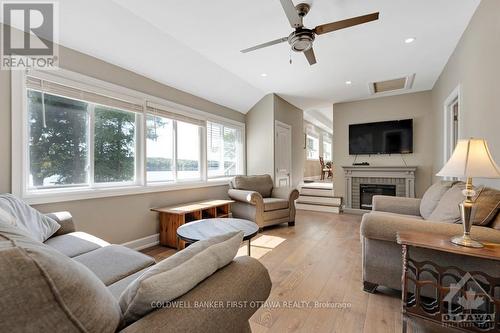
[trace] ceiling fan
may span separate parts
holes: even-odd
[[[310,9],[310,5],[306,3],[301,3],[294,7],[292,0],[280,0],[281,4],[290,23],[291,27],[295,29],[288,37],[284,37],[243,50],[240,52],[245,53],[287,41],[290,45],[292,50],[296,52],[303,52],[310,65],[316,64],[316,58],[312,47],[316,35],[320,35],[334,31],[373,21],[379,19],[379,12],[369,14],[320,25],[312,29],[305,28],[303,24],[303,19],[308,13]]]

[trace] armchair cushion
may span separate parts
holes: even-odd
[[[270,211],[282,209],[287,209],[289,205],[288,199],[274,198],[263,198],[264,206],[264,211]]]
[[[420,207],[420,215],[425,219],[429,219],[433,211],[434,211],[442,197],[457,181],[441,181],[434,184],[430,187],[427,190],[423,195]]]
[[[245,190],[250,191],[254,191],[260,193],[264,197],[271,197],[271,192],[273,188],[273,183],[272,179],[270,175],[257,175],[253,176],[235,176],[232,180],[232,187],[235,189]]]

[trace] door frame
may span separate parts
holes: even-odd
[[[463,106],[461,88],[460,83],[449,95],[444,102],[443,111],[443,131],[444,135],[443,146],[443,166],[448,161],[451,156],[453,152],[454,147],[451,147],[451,142],[453,141],[454,121],[452,115],[451,109],[457,100],[458,104],[458,128],[457,137],[458,139],[462,138],[463,128],[463,123],[462,119],[463,111]]]
[[[290,160],[289,167],[290,176],[289,177],[289,186],[292,186],[293,175],[293,171],[292,167],[293,165],[292,144],[292,126],[283,122],[276,120],[275,120],[273,137],[274,145],[273,150],[274,148],[274,168],[273,166],[274,171],[275,185],[277,186],[279,185],[277,177],[276,160],[276,140],[275,142],[276,134],[276,127],[279,126],[288,129],[290,134],[289,151]]]

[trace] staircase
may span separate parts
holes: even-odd
[[[342,197],[334,197],[333,183],[327,183],[316,182],[312,183],[304,183],[298,186],[300,195],[295,203],[296,209],[324,212],[336,213],[337,214],[342,212],[343,202]]]

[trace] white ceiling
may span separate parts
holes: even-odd
[[[197,0],[113,0],[73,0],[60,2],[60,38],[62,44],[180,89],[245,113],[266,93],[274,92],[303,109],[331,110],[331,103],[369,98],[368,82],[394,78],[417,73],[412,92],[431,89],[460,38],[480,0],[309,0],[313,7],[304,22],[307,27],[378,11],[381,17],[378,21],[316,37],[314,47],[318,63],[310,67],[302,54],[292,53],[293,64],[289,64],[289,45],[285,43],[242,55],[239,50],[287,35],[292,31],[278,0]],[[407,45],[402,41],[408,37],[416,37],[416,42]],[[349,86],[344,85],[347,79],[354,83]],[[268,73],[266,78],[260,77],[260,73]]]

